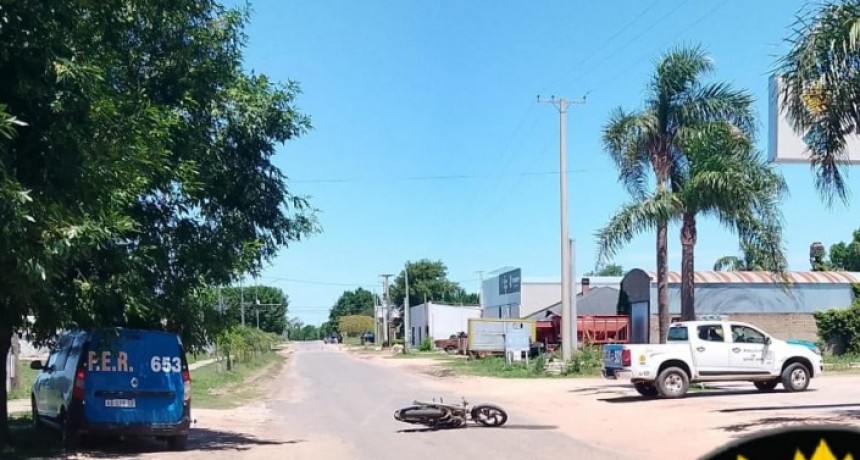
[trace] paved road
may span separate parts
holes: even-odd
[[[414,399],[429,399],[440,396],[453,403],[460,399],[454,388],[450,394],[440,394],[423,386],[419,378],[399,370],[380,367],[354,358],[329,346],[317,344],[298,344],[284,385],[290,385],[288,398],[270,403],[271,410],[282,416],[289,437],[302,444],[302,458],[310,458],[307,453],[313,453],[314,458],[337,458],[361,460],[403,460],[478,458],[502,459],[513,458],[579,458],[622,459],[619,455],[597,449],[559,433],[556,427],[523,418],[515,412],[510,413],[508,424],[501,428],[470,427],[465,429],[434,431],[414,431],[418,427],[393,420],[393,410],[408,404]],[[484,402],[479,394],[464,395],[475,403]]]

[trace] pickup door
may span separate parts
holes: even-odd
[[[704,376],[724,374],[733,372],[730,364],[732,343],[727,340],[729,335],[722,324],[718,323],[711,324],[701,324],[697,326],[695,331],[688,331],[696,335],[690,338],[690,344],[692,348],[692,352],[699,375]]]
[[[774,359],[773,352],[766,343],[766,335],[750,326],[730,324],[732,342],[730,359],[730,363],[733,372],[751,374],[765,374],[769,373],[774,364],[773,363]]]

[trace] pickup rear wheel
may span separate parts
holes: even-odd
[[[647,397],[655,397],[659,395],[659,393],[656,387],[650,384],[639,382],[634,384],[636,391],[641,395]]]
[[[685,396],[689,387],[689,378],[687,374],[683,369],[676,367],[668,367],[661,372],[658,377],[656,383],[656,387],[661,397],[668,399],[680,398]]]
[[[810,372],[805,366],[799,363],[792,363],[784,369],[781,380],[786,391],[793,392],[805,391],[808,387],[810,382]]]
[[[763,392],[769,392],[774,390],[779,383],[779,379],[774,379],[772,380],[764,381],[760,381],[754,382],[755,387],[759,390]]]

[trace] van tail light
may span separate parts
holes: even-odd
[[[632,362],[631,353],[630,349],[623,349],[621,354],[622,360],[622,366],[627,367],[632,365]]]
[[[85,396],[85,386],[86,372],[85,368],[81,367],[76,371],[73,389],[72,395],[74,399],[83,400]]]
[[[184,387],[184,395],[183,399],[184,403],[189,403],[191,399],[191,380],[190,371],[187,369],[185,369],[182,374],[182,376]]]

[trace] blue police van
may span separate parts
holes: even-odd
[[[151,436],[167,441],[170,449],[185,450],[191,423],[191,379],[184,348],[179,337],[174,334],[157,331],[117,328],[106,329],[69,331],[60,335],[46,362],[34,361],[31,367],[40,371],[33,385],[31,397],[33,423],[38,428],[49,426],[60,430],[65,448],[75,448],[82,436],[109,435]]]

